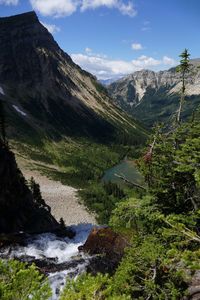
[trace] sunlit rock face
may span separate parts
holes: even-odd
[[[153,125],[154,122],[159,121],[165,121],[177,110],[181,89],[181,74],[174,68],[164,71],[156,72],[148,70],[144,70],[138,71],[111,84],[108,88],[110,94],[116,103],[129,113],[136,117],[148,125]],[[187,116],[200,102],[200,59],[191,60],[190,72],[186,76],[186,98],[188,102],[185,107],[184,116]]]

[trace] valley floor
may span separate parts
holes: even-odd
[[[33,162],[27,160],[16,154],[16,158],[18,165],[24,176],[28,181],[31,177],[34,177],[35,181],[40,184],[41,193],[43,198],[47,204],[51,207],[51,212],[54,217],[59,221],[61,217],[62,217],[68,227],[68,225],[83,223],[89,223],[96,224],[95,217],[87,210],[83,204],[81,204],[77,195],[78,190],[72,187],[61,184],[59,181],[54,181],[41,174],[36,168]]]

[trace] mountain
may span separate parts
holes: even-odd
[[[178,108],[178,103],[180,98],[181,82],[181,74],[176,71],[176,68],[172,68],[166,71],[155,72],[148,70],[144,70],[138,71],[111,84],[108,88],[110,94],[113,97],[116,104],[131,115],[143,122],[148,126],[152,126],[155,122],[160,121],[169,122]],[[190,73],[187,74],[186,93],[187,95],[183,110],[183,116],[186,117],[191,114],[195,107],[197,107],[200,102],[200,59],[191,60],[191,68]]]
[[[94,76],[83,70],[73,62],[69,55],[62,51],[49,32],[39,21],[35,12],[29,12],[24,14],[8,17],[0,18],[0,99],[3,100],[7,116],[8,130],[9,137],[31,143],[46,138],[53,140],[59,140],[66,136],[79,137],[85,137],[100,140],[111,140],[117,136],[122,132],[131,130],[133,135],[145,135],[142,131],[141,127],[113,104],[104,87],[98,82]]]

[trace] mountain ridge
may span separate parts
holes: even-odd
[[[178,101],[181,89],[181,74],[176,72],[176,66],[168,70],[156,72],[151,70],[145,70],[137,71],[109,85],[108,90],[110,94],[114,98],[114,102],[134,117],[143,122],[148,126],[152,126],[156,121],[167,121],[170,117],[178,108]],[[187,74],[186,79],[186,100],[190,104],[187,104],[184,114],[186,118],[189,113],[187,106],[190,111],[196,107],[200,102],[199,96],[200,94],[200,59],[197,58],[190,61],[191,65],[190,73]],[[192,99],[191,104],[189,99]]]

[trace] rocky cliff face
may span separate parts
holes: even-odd
[[[166,121],[178,108],[178,100],[181,89],[181,74],[176,72],[176,68],[173,68],[166,71],[154,72],[155,71],[144,70],[136,72],[114,83],[109,86],[109,92],[114,98],[116,103],[128,112],[141,120],[146,122],[147,125],[152,125],[156,121]],[[186,109],[184,113],[186,117],[190,113],[192,109],[200,103],[200,60],[196,59],[197,60],[191,60],[191,71],[188,73],[186,82],[187,82],[186,90],[187,94],[187,103],[185,106]]]
[[[58,139],[65,135],[78,136],[84,136],[96,138],[110,138],[115,134],[116,128],[130,127],[134,130],[137,125],[127,120],[126,116],[112,104],[105,90],[96,80],[92,75],[84,71],[71,60],[70,56],[61,50],[49,32],[39,21],[35,13],[32,12],[24,14],[5,18],[0,18],[0,98],[5,101],[7,114],[9,115],[9,132],[12,137],[17,138],[24,137],[28,138],[49,137],[54,139]]]
[[[0,233],[17,233],[21,231],[25,232],[34,233],[41,232],[50,231],[54,230],[58,228],[58,223],[45,208],[41,207],[35,203],[31,192],[26,184],[25,179],[20,171],[17,166],[14,155],[0,140]]]

